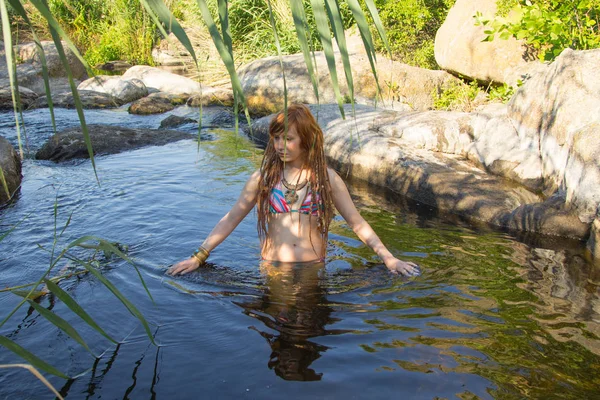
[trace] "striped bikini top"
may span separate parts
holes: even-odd
[[[282,183],[280,180],[276,186],[271,189],[271,193],[269,197],[269,213],[286,213],[297,212],[303,214],[318,216],[319,207],[323,208],[321,197],[317,191],[314,204],[312,204],[313,192],[309,184],[308,191],[304,200],[298,210],[292,210],[290,204],[288,204],[285,198]]]

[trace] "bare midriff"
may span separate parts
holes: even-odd
[[[295,212],[290,213],[272,213],[269,215],[268,230],[269,234],[264,243],[262,249],[262,257],[264,260],[285,262],[305,262],[321,260],[323,256],[324,245],[321,236],[317,227],[317,217],[306,214],[302,214]]]

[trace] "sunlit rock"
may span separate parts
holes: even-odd
[[[508,115],[520,137],[538,145],[542,166],[541,171],[546,193],[560,192],[565,198],[567,205],[575,210],[583,222],[590,223],[595,218],[600,202],[600,77],[597,72],[600,61],[600,50],[578,51],[567,49],[549,67],[546,73],[534,76],[519,89],[508,104]]]
[[[482,26],[475,26],[476,21],[474,17],[477,12],[481,12],[484,18],[492,19],[496,12],[496,0],[481,0],[477,1],[465,0],[457,0],[449,12],[446,19],[437,32],[435,40],[435,56],[437,63],[444,69],[468,77],[484,81],[504,82],[515,85],[519,76],[530,72],[527,60],[531,59],[523,42],[512,38],[505,40],[497,38],[491,42],[482,42],[487,35],[483,32],[486,28]],[[533,64],[542,64],[538,61]]]
[[[452,81],[459,82],[456,78],[444,71],[434,71],[415,67],[392,61],[380,56],[377,63],[377,71],[382,95],[386,102],[394,101],[403,104],[413,110],[427,110],[433,107],[433,92],[437,93]],[[255,115],[267,115],[283,108],[284,89],[279,57],[268,57],[250,62],[238,71],[250,111]],[[289,102],[316,104],[317,100],[302,54],[286,55],[283,58]],[[350,57],[355,92],[354,96],[357,102],[367,104],[373,103],[377,96],[377,86],[366,54],[357,50]],[[331,81],[325,57],[323,52],[315,52],[318,76],[316,77],[319,87],[319,100],[322,104],[337,102]],[[346,103],[350,102],[349,94],[340,54],[336,52],[336,68],[341,95]]]
[[[124,79],[119,76],[96,76],[98,77],[91,78],[78,85],[78,90],[90,90],[103,93],[107,93],[119,99],[123,104],[131,102],[148,95],[148,90],[142,81],[138,79]]]

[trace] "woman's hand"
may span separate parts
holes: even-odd
[[[394,274],[398,274],[399,273],[405,276],[416,276],[420,275],[420,270],[417,264],[410,262],[406,262],[393,257],[392,256],[385,264],[388,269]]]
[[[200,263],[198,259],[194,257],[191,257],[172,266],[166,273],[172,275],[182,274],[186,274],[195,270],[200,267]]]

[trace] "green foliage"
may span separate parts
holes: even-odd
[[[412,65],[434,69],[438,67],[433,53],[435,34],[445,19],[450,8],[456,0],[376,0],[376,4],[379,10],[380,16],[387,33],[393,57]],[[382,50],[382,44],[380,40],[377,41],[379,50]]]
[[[440,92],[433,92],[434,102],[434,108],[439,110],[454,111],[472,111],[475,105],[475,99],[483,92],[480,88],[475,80],[467,84],[460,82],[452,82]]]
[[[515,91],[513,87],[505,83],[503,85],[497,86],[490,86],[488,93],[488,98],[492,101],[499,101],[503,103],[507,103],[513,95]]]
[[[600,47],[600,0],[542,0],[534,2],[527,0],[505,0],[499,3],[499,15],[492,19],[485,19],[480,12],[476,16],[476,24],[485,26],[487,35],[484,41],[492,41],[497,36],[504,40],[511,37],[524,40],[541,60],[551,60],[555,58],[566,48],[584,50]]]

